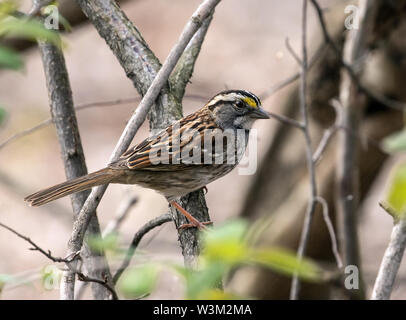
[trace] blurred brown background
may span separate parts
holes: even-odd
[[[259,95],[273,85],[297,71],[297,65],[285,48],[285,38],[289,38],[293,47],[299,52],[301,7],[296,0],[279,1],[275,0],[224,0],[217,8],[186,94],[209,98],[225,88],[240,88],[249,90]],[[29,208],[22,200],[25,195],[64,180],[64,171],[54,128],[49,126],[17,141],[0,150],[0,221],[18,230],[57,256],[64,256],[71,229],[70,200],[65,198],[42,208]],[[73,32],[64,36],[67,46],[65,53],[75,104],[122,99],[139,96],[111,52],[92,25],[85,23],[73,28]],[[0,102],[8,112],[7,123],[0,128],[0,141],[49,117],[48,99],[44,76],[38,50],[34,47],[24,52],[25,67],[23,72],[0,71]],[[122,4],[122,8],[139,29],[155,54],[163,61],[178,37],[186,21],[200,2],[196,0],[131,0]],[[89,171],[93,171],[105,165],[136,103],[126,105],[88,109],[77,113],[83,146]],[[388,241],[392,225],[392,219],[376,205],[381,198],[390,164],[385,167],[363,203],[360,224],[360,242],[364,275],[369,293]],[[167,211],[167,201],[153,191],[134,186],[111,185],[98,208],[98,214],[102,229],[114,216],[120,203],[129,193],[138,195],[139,200],[120,229],[120,243],[126,246],[139,227],[150,219]],[[245,196],[254,176],[239,176],[235,169],[231,174],[209,185],[206,197],[212,219],[217,225],[239,215],[246,200]],[[6,230],[0,229],[0,273],[20,276],[26,274],[35,278],[38,271],[50,262],[39,253],[28,251],[28,244]],[[147,256],[157,260],[168,259],[182,263],[182,258],[177,241],[177,234],[172,223],[150,232],[140,246]],[[2,294],[2,299],[58,299],[58,290],[44,290],[38,280],[31,284],[6,287]],[[182,299],[182,285],[177,277],[169,273],[161,276],[159,286],[149,298]],[[259,159],[262,159],[275,131],[275,120],[257,122]],[[288,88],[262,102],[267,110],[283,113],[283,103],[291,93]],[[315,52],[320,42],[320,31],[313,10],[309,10],[310,53]],[[406,267],[403,262],[392,298],[405,298]],[[343,16],[341,1],[319,1],[329,12],[340,11],[338,20]],[[189,114],[205,102],[184,98],[184,113]],[[138,142],[148,135],[148,125],[144,124],[133,141]],[[303,145],[300,141],[289,151],[302,150]],[[242,281],[250,281],[249,278],[240,277]],[[327,157],[321,161],[333,161]],[[237,283],[235,287],[246,287]]]

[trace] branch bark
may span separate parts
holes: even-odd
[[[357,223],[357,214],[359,206],[359,191],[360,187],[359,182],[359,144],[358,139],[354,139],[353,134],[358,135],[361,120],[363,116],[366,105],[366,96],[360,92],[359,81],[354,81],[353,77],[347,72],[343,72],[340,90],[340,99],[342,106],[342,120],[340,127],[347,128],[339,133],[336,177],[337,175],[337,198],[336,203],[338,219],[340,246],[343,253],[344,265],[354,265],[358,267],[360,271],[360,285],[358,290],[352,290],[348,293],[352,299],[365,299],[364,285],[361,273]],[[354,75],[358,79],[363,67],[359,65],[362,58],[368,51],[368,42],[372,33],[379,1],[374,1],[367,0],[361,1],[360,20],[360,30],[350,30],[344,48],[343,59],[353,70],[356,63],[358,71]]]
[[[39,47],[42,59],[47,83],[52,119],[55,124],[66,174],[67,179],[71,179],[88,174],[87,170],[77,122],[73,104],[72,94],[64,58],[61,50],[54,45],[43,42],[39,42]],[[108,283],[112,284],[110,271],[105,257],[104,252],[94,252],[85,244],[82,254],[82,258],[87,272],[91,278],[106,279]],[[67,286],[61,286],[61,299],[73,300],[74,296],[74,291],[75,273],[71,271],[64,272],[65,281],[61,281]],[[73,211],[76,216],[79,213],[81,208],[90,192],[86,191],[71,195]],[[92,283],[92,289],[95,299],[108,299],[111,294],[105,287],[96,283]],[[87,235],[96,236],[101,236],[99,223],[95,212],[92,212],[92,216],[90,220]]]
[[[151,220],[138,230],[134,236],[130,246],[128,249],[123,262],[118,269],[115,274],[113,278],[114,283],[116,283],[122,274],[129,265],[137,247],[142,239],[148,232],[157,227],[165,223],[172,221],[172,216],[169,214],[164,214]]]
[[[390,241],[383,257],[377,277],[374,286],[371,298],[373,300],[389,300],[395,280],[398,271],[403,257],[406,246],[406,221],[403,217],[400,221],[396,222],[393,228]],[[383,206],[382,207],[390,214],[392,213]]]

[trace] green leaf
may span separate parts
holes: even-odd
[[[381,143],[381,146],[386,152],[391,153],[401,152],[402,151],[406,151],[406,129],[403,130],[390,135],[384,139]]]
[[[46,29],[42,23],[36,20],[18,19],[20,18],[9,17],[8,19],[4,19],[0,24],[0,36],[7,36],[18,37],[28,39],[35,41],[39,39],[48,41],[61,48],[61,42],[58,34],[54,31]]]
[[[240,296],[218,289],[209,289],[207,290],[202,292],[198,294],[197,299],[200,300],[243,300],[247,299],[247,298]]]
[[[23,62],[19,54],[13,50],[10,49],[2,46],[0,46],[0,68],[7,68],[16,70],[20,69],[23,65]]]
[[[105,236],[106,237],[93,236],[88,238],[88,243],[91,249],[98,252],[102,252],[107,250],[116,251],[118,248],[118,235],[115,233],[110,233]]]
[[[306,259],[300,261],[296,256],[296,254],[285,249],[277,248],[270,249],[250,249],[252,250],[247,261],[255,264],[259,264],[270,268],[278,272],[291,276],[297,272],[300,278],[311,281],[320,281],[322,277],[322,271],[316,264]]]
[[[385,206],[389,207],[389,211],[393,212],[395,216],[394,218],[400,218],[406,214],[406,162],[396,166],[393,171],[391,175],[391,180],[389,186],[388,192],[386,197]]]
[[[248,227],[246,222],[240,220],[236,220],[219,227],[209,230],[203,234],[203,258],[209,260],[217,260],[231,264],[235,264],[244,260],[246,255],[247,247],[245,239],[246,232]]]
[[[118,286],[119,289],[126,298],[132,298],[130,299],[138,298],[150,293],[154,288],[157,281],[159,268],[155,265],[147,265],[143,266],[127,270],[122,276],[119,281]]]
[[[0,125],[4,122],[7,114],[6,110],[1,106],[0,107]]]
[[[205,267],[200,270],[192,272],[188,278],[187,283],[187,292],[186,294],[188,299],[200,299],[201,296],[210,290],[214,289],[219,286],[225,273],[229,270],[226,264],[217,261],[208,263]]]
[[[0,3],[0,19],[1,19],[8,15],[12,12],[17,9],[16,1],[10,0],[2,0]]]

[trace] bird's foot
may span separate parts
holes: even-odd
[[[195,227],[201,230],[204,230],[208,228],[205,226],[214,223],[210,221],[205,222],[201,222],[195,218],[187,211],[183,208],[175,201],[171,201],[170,204],[174,207],[190,221],[190,222],[191,223],[183,224],[178,228],[181,229],[186,229],[188,228]]]

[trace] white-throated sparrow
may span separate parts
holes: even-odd
[[[39,206],[70,194],[108,183],[134,184],[153,189],[164,195],[167,199],[173,205],[191,221],[192,225],[202,227],[201,223],[192,217],[176,203],[175,199],[201,188],[231,171],[238,163],[245,150],[252,125],[256,119],[268,119],[270,115],[262,108],[259,98],[250,92],[242,90],[227,90],[218,94],[199,110],[179,120],[170,126],[126,151],[120,158],[103,169],[75,179],[67,181],[35,193],[23,199],[33,206]]]

